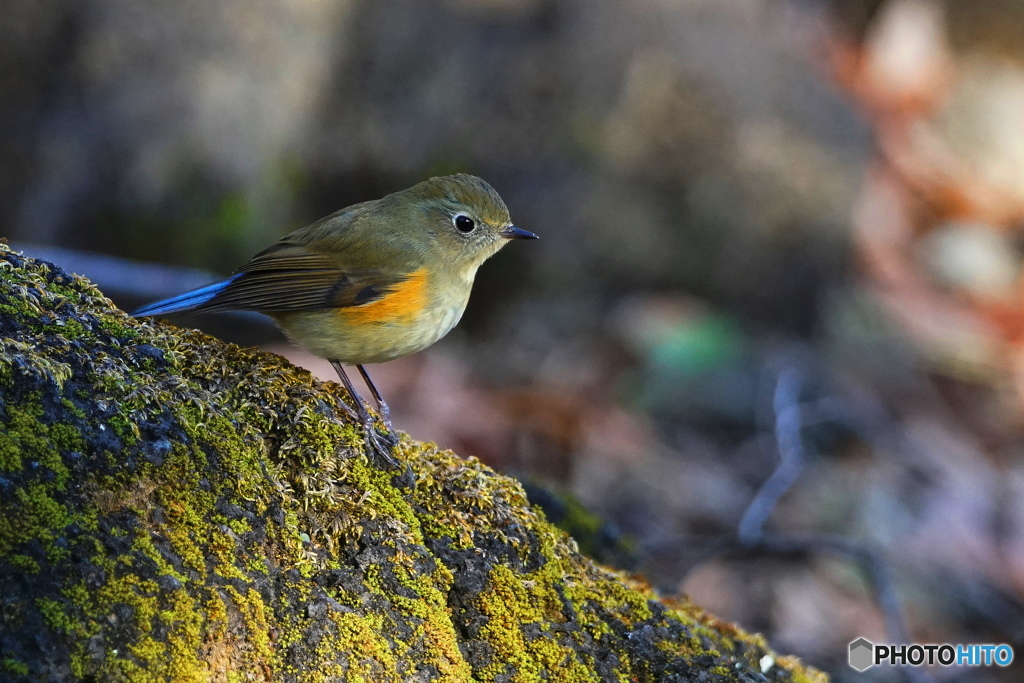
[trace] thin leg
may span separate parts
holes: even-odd
[[[356,405],[357,417],[364,425],[372,421],[366,409],[363,400],[355,389],[347,375],[341,363],[336,361],[330,361],[344,385],[346,389],[352,397]]]
[[[358,417],[362,422],[369,447],[378,461],[390,468],[400,468],[400,463],[390,454],[394,444],[393,437],[389,434],[387,438],[379,434],[374,427],[373,420],[366,408],[362,398],[356,391],[340,362],[330,361],[356,405]],[[368,383],[377,399],[378,395],[375,388]]]
[[[376,401],[378,409],[382,417],[383,421],[389,432],[395,432],[390,420],[390,411],[388,406],[375,386],[363,365],[356,365],[357,368]]]

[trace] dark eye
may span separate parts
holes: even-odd
[[[455,217],[454,222],[455,227],[460,231],[464,233],[468,233],[474,230],[476,226],[475,222],[467,216],[462,214],[460,214]]]

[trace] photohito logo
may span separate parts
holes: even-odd
[[[858,671],[862,672],[869,668],[874,664],[873,657],[873,644],[864,638],[859,638],[849,644],[849,665]]]
[[[862,672],[873,666],[882,664],[919,666],[923,665],[960,666],[1007,666],[1013,662],[1014,652],[1011,646],[1004,644],[973,644],[969,645],[935,644],[914,644],[908,645],[874,644],[864,638],[859,638],[849,644],[848,662],[851,667]]]

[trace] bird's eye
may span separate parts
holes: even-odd
[[[460,231],[464,233],[472,232],[476,226],[475,222],[467,216],[463,214],[459,214],[454,219],[454,226]]]

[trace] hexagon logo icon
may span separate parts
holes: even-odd
[[[857,671],[862,672],[873,666],[873,654],[874,644],[862,637],[849,644],[849,665]]]

